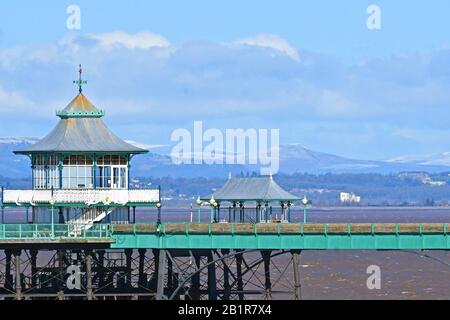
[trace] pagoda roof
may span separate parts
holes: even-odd
[[[249,201],[266,202],[277,201],[286,202],[299,200],[299,197],[295,196],[284,190],[274,181],[272,177],[265,177],[233,178],[228,179],[224,186],[216,191],[212,195],[201,199],[208,201],[213,197],[217,201],[242,202]]]
[[[102,120],[104,113],[100,111],[80,92],[62,111],[58,111],[57,114],[61,119],[55,128],[45,137],[36,143],[22,150],[15,151],[16,154],[47,153],[53,153],[90,152],[125,153],[134,154],[145,153],[149,151],[134,146],[122,140],[109,130]]]
[[[57,116],[62,118],[73,117],[101,117],[104,115],[104,111],[99,110],[80,92],[62,111],[57,111]]]

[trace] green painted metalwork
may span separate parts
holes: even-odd
[[[74,81],[73,82],[73,83],[78,85],[79,89],[79,92],[81,95],[82,91],[82,86],[83,84],[87,84],[87,81],[83,80],[82,79],[82,67],[80,63],[79,68],[79,79]]]
[[[252,232],[242,233],[236,232],[234,223],[230,227],[230,233],[213,233],[210,223],[206,232],[189,232],[189,223],[178,232],[166,233],[166,224],[155,225],[155,232],[135,232],[142,229],[138,225],[133,227],[131,232],[117,232],[112,227],[112,236],[113,242],[110,248],[145,248],[168,249],[275,249],[333,250],[414,250],[437,249],[450,249],[450,238],[447,233],[447,227],[445,223],[443,232],[398,232],[398,224],[395,232],[376,233],[372,227],[371,232],[361,233],[351,233],[350,228],[345,233],[328,233],[326,223],[322,231],[313,233],[306,233],[302,223],[297,233],[282,233],[280,224],[276,227],[277,232],[267,233],[258,232],[255,226]]]
[[[102,110],[100,110],[96,112],[74,112],[58,111],[57,110],[56,115],[61,118],[90,118],[88,117],[96,118],[103,117],[105,114],[106,113]]]
[[[74,239],[78,238],[85,239],[111,239],[110,225],[106,224],[95,224],[88,227],[87,225],[63,224],[0,224],[0,241],[5,240],[46,240],[69,239]]]
[[[371,228],[364,232],[356,232],[351,230],[351,224],[341,224],[341,231],[330,231],[325,223],[321,230],[307,231],[305,225],[299,224],[296,230],[291,229],[287,231],[282,224],[272,225],[272,231],[262,231],[257,224],[249,225],[247,229],[242,229],[242,224],[232,224],[226,225],[226,231],[217,229],[222,224],[194,224],[202,229],[192,230],[193,224],[188,223],[174,224],[148,224],[117,225],[111,224],[96,224],[89,226],[66,224],[46,224],[0,224],[0,240],[39,240],[46,239],[50,240],[67,239],[112,239],[110,247],[114,249],[135,249],[139,248],[162,249],[254,249],[261,250],[265,249],[280,250],[300,249],[308,250],[450,250],[450,241],[447,224],[441,224],[442,231],[424,231],[424,227],[420,224],[417,231],[407,232],[400,230],[405,224],[397,224],[392,231],[376,232],[374,225],[366,225]]]

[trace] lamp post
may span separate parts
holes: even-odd
[[[161,203],[158,202],[156,205],[158,211],[157,214],[157,225],[159,226],[161,223]]]
[[[307,220],[307,206],[309,202],[306,196],[305,195],[301,201],[303,205],[304,212],[303,213],[303,223],[306,224]]]
[[[198,206],[198,221],[200,224],[201,220],[201,208],[202,202],[199,196],[198,197],[196,201],[196,202]]]
[[[287,219],[290,224],[291,221],[291,204],[292,206],[291,202],[288,202],[287,205]]]
[[[211,209],[210,222],[213,223],[215,219],[215,209],[217,205],[217,203],[214,198],[214,197],[213,195],[209,202],[211,206]]]

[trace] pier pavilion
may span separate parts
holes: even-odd
[[[86,82],[81,79],[82,72],[80,67],[78,81],[73,81],[79,86],[78,95],[62,110],[55,113],[60,119],[54,129],[45,137],[33,145],[21,150],[15,151],[16,154],[28,156],[31,160],[32,176],[32,188],[28,190],[2,190],[2,223],[4,223],[5,207],[25,207],[27,214],[27,222],[36,223],[63,223],[86,225],[89,229],[95,222],[105,222],[124,223],[135,222],[136,207],[149,206],[160,206],[159,189],[129,189],[131,159],[136,155],[147,153],[148,151],[134,146],[122,140],[109,130],[102,120],[105,111],[97,109],[82,92],[82,85]],[[31,217],[28,215],[31,208]]]
[[[213,212],[211,221],[215,222],[227,221],[230,222],[241,222],[266,223],[275,222],[286,223],[291,221],[291,207],[294,201],[301,200],[297,197],[284,190],[273,180],[272,176],[267,176],[263,177],[235,178],[229,177],[224,186],[216,191],[211,196],[200,198],[197,204],[201,204],[201,200],[209,203]],[[221,214],[221,208],[228,208],[228,219],[222,219]],[[274,205],[277,209],[279,205],[280,210],[274,210]]]

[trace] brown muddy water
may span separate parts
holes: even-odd
[[[420,251],[316,251],[302,251],[300,258],[300,273],[303,299],[450,299],[450,251]],[[308,222],[450,222],[450,208],[311,208],[308,212]],[[191,221],[191,209],[166,209],[162,211],[163,221],[172,222]],[[366,272],[369,265],[376,265],[380,267],[381,273],[381,289],[368,290],[366,283],[369,276]],[[136,210],[136,222],[156,222],[156,210]],[[6,213],[6,221],[10,223],[23,223],[26,219],[23,211],[8,209]],[[303,211],[298,209],[292,211],[292,221],[303,221]],[[287,284],[294,278],[290,267],[282,280]],[[209,210],[202,210],[201,215],[201,221],[207,221],[209,216]],[[289,262],[290,254],[279,258],[278,263]],[[197,222],[198,212],[194,209],[192,213],[192,219]],[[290,298],[283,295],[278,296],[274,294],[272,298]],[[229,211],[224,211],[222,216],[227,216]]]

